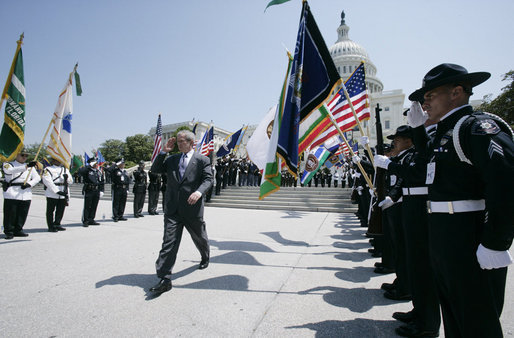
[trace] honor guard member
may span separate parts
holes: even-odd
[[[46,219],[49,232],[54,232],[66,230],[61,224],[65,208],[68,204],[69,198],[69,193],[68,186],[73,184],[73,179],[69,171],[55,158],[50,158],[51,165],[46,167],[43,171],[42,180],[45,187],[45,194],[47,202],[46,215]]]
[[[149,178],[148,191],[148,213],[151,215],[158,215],[157,209],[160,191],[161,185],[161,175],[153,172],[150,170],[148,174]]]
[[[111,185],[112,201],[112,211],[114,223],[115,222],[128,220],[124,217],[124,213],[126,204],[127,196],[129,189],[130,180],[128,175],[125,169],[125,162],[123,158],[116,160],[115,164],[108,169],[111,174],[111,179],[112,187]]]
[[[402,148],[409,147],[406,155],[401,163],[396,163],[381,155],[375,156],[375,165],[388,170],[388,174],[393,174],[403,179],[402,184],[403,201],[402,206],[402,223],[405,240],[406,265],[409,278],[413,305],[414,309],[408,313],[394,312],[393,318],[410,323],[396,328],[397,334],[408,337],[415,336],[430,336],[435,337],[439,335],[440,317],[439,304],[434,276],[430,266],[428,236],[428,215],[426,206],[428,190],[425,183],[426,171],[426,162],[412,146],[412,132],[409,126],[399,126],[393,139],[394,145]]]
[[[136,218],[140,217],[144,217],[142,213],[143,208],[146,195],[146,191],[148,178],[147,174],[144,169],[145,167],[145,163],[142,159],[139,163],[137,170],[133,171],[134,183],[133,187],[134,199],[134,217]]]
[[[14,161],[4,163],[2,167],[4,175],[4,180],[2,183],[4,203],[3,212],[3,219],[5,239],[12,239],[13,236],[20,237],[26,237],[29,235],[22,231],[30,208],[32,195],[31,188],[37,184],[41,179],[35,168],[37,161],[32,161],[26,165],[25,163],[29,155],[25,149],[22,149],[17,155]]]
[[[218,158],[215,167],[215,195],[220,195],[223,178],[224,168],[225,168],[222,162],[222,158]]]
[[[95,219],[96,212],[99,200],[104,195],[104,181],[103,176],[98,167],[97,160],[94,158],[90,158],[87,165],[79,169],[79,173],[83,179],[83,190],[82,192],[84,196],[84,208],[82,218],[83,227],[87,227],[90,225],[99,225],[100,223],[96,222]]]
[[[469,73],[464,67],[453,64],[441,64],[428,72],[423,79],[422,87],[409,96],[409,100],[421,102],[431,120],[438,121],[435,135],[429,143],[423,124],[427,118],[422,109],[411,109],[408,116],[409,124],[415,128],[415,143],[420,153],[426,151],[427,169],[426,182],[428,189],[429,251],[440,299],[446,337],[503,337],[500,321],[504,300],[507,266],[513,262],[508,250],[514,237],[514,179],[514,144],[512,131],[506,123],[495,115],[475,112],[469,104],[472,88],[487,80],[491,74],[484,72]]]

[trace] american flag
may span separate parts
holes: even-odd
[[[204,136],[204,137],[202,141],[200,152],[202,155],[207,156],[214,150],[213,129],[215,128],[212,125],[211,129],[210,127]]]
[[[161,115],[159,114],[157,123],[156,132],[154,139],[154,149],[152,155],[151,161],[153,164],[153,162],[156,157],[160,152],[162,148],[162,130]]]
[[[360,121],[366,120],[370,118],[369,104],[365,81],[365,72],[364,63],[361,63],[351,76],[346,82],[346,88],[357,115]],[[350,130],[357,125],[356,121],[350,106],[344,94],[345,85],[343,86],[327,105],[342,132]],[[312,143],[311,147],[315,147],[338,133],[335,126],[331,125],[327,129],[318,136],[316,140]]]

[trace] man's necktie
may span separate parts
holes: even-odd
[[[183,176],[186,168],[186,162],[187,154],[182,154],[181,161],[180,159],[179,166],[179,177],[181,180]]]

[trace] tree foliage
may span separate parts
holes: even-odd
[[[149,135],[139,134],[135,134],[137,135],[126,137],[126,145],[125,160],[137,163],[141,160],[147,161],[151,159],[151,157],[153,150],[153,139]]]
[[[24,145],[24,147],[30,155],[28,158],[29,161],[34,159],[36,155],[40,145],[39,143],[34,143],[32,144]],[[44,144],[40,151],[38,157],[38,161],[41,161],[48,156],[45,145]]]
[[[123,141],[114,139],[110,139],[102,143],[99,149],[106,161],[111,162],[115,161],[115,160],[124,156],[126,152],[126,145]]]
[[[514,70],[511,70],[504,75],[502,81],[509,81],[508,85],[502,88],[502,93],[495,98],[496,99],[491,100],[491,95],[484,97],[485,102],[481,106],[480,104],[479,110],[495,114],[499,116],[503,119],[512,127],[514,126]]]

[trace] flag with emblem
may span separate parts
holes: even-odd
[[[315,124],[321,116],[318,109],[322,106],[336,86],[341,83],[340,77],[308,5],[307,1],[304,1],[299,26],[294,57],[290,73],[281,121],[278,139],[278,153],[288,170],[296,177],[298,173],[298,155],[303,150],[299,150],[299,127],[305,120]]]
[[[83,166],[84,164],[80,156],[74,155],[72,158],[70,169],[70,173],[73,175],[77,172],[79,168]]]
[[[370,119],[369,101],[366,88],[365,79],[365,69],[363,62],[358,67],[338,92],[325,106],[332,114],[340,129],[344,132],[352,129],[358,124],[352,111],[349,103],[345,96],[344,91],[346,90],[355,110],[359,121],[368,120]],[[316,146],[321,144],[338,133],[337,128],[327,119],[324,123],[326,127],[323,132],[319,134],[310,146]]]
[[[96,154],[98,161],[98,165],[101,166],[105,163],[105,159],[102,154],[100,150],[97,150]]]
[[[25,91],[24,78],[23,61],[21,45],[23,41],[23,33],[18,42],[17,40],[18,45],[15,54],[0,101],[0,109],[4,100],[6,101],[5,109],[4,122],[0,134],[0,161],[5,162],[13,160],[17,154],[23,147],[25,124]]]
[[[154,146],[151,160],[152,164],[154,160],[161,151],[162,149],[162,129],[161,114],[159,114],[154,139]]]
[[[222,157],[229,154],[232,150],[237,151],[236,148],[239,144],[247,128],[247,126],[242,128],[230,135],[225,138],[224,143],[218,150],[216,154],[217,157]]]
[[[52,119],[52,126],[49,143],[47,147],[47,151],[49,155],[57,160],[64,166],[69,169],[69,165],[71,161],[72,155],[71,149],[72,145],[72,121],[73,101],[72,84],[74,73],[76,72],[77,64],[74,69],[70,74],[68,79],[64,87],[59,96],[58,100]]]
[[[316,173],[322,166],[325,162],[331,155],[330,151],[326,147],[322,145],[314,148],[313,150],[308,152],[306,159],[306,163],[304,171],[301,178],[301,184],[308,184],[311,179],[313,178]]]

